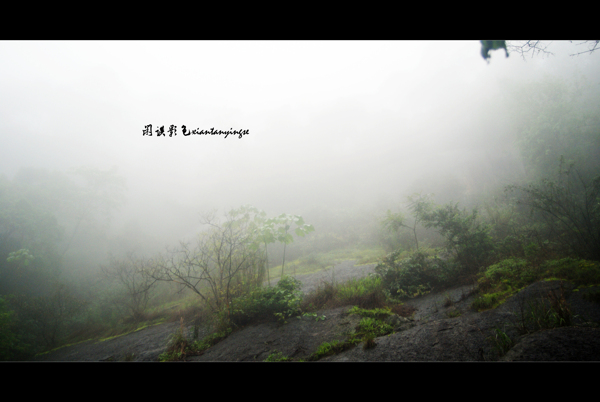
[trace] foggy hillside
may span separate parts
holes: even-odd
[[[288,247],[290,261],[310,254],[321,244],[323,251],[354,244],[373,247],[381,245],[380,222],[387,210],[407,212],[406,197],[416,193],[431,194],[438,205],[453,202],[469,209],[502,194],[502,189],[509,184],[522,185],[549,172],[540,161],[561,156],[537,151],[525,142],[534,123],[561,112],[547,108],[545,103],[581,105],[565,114],[565,120],[583,112],[597,117],[600,89],[600,53],[573,56],[575,44],[556,40],[549,48],[554,55],[505,55],[504,50],[492,51],[489,63],[482,58],[480,41],[0,41],[0,131],[0,181],[6,197],[18,188],[19,196],[4,203],[9,212],[22,196],[36,213],[32,230],[17,238],[10,227],[11,212],[2,215],[3,259],[28,244],[46,244],[37,224],[48,218],[55,262],[41,268],[68,281],[93,281],[101,265],[132,252],[148,258],[195,236],[203,230],[202,217],[216,209],[218,216],[243,205],[252,205],[272,217],[285,213],[302,216],[316,230]],[[572,155],[592,170],[597,168],[598,135],[594,130]],[[273,244],[270,264],[281,264],[283,245]],[[438,247],[441,240],[423,229],[419,234]],[[229,135],[200,134],[192,131],[238,131]]]

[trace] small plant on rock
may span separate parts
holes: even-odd
[[[293,361],[293,359],[282,354],[284,353],[278,351],[274,351],[263,361],[266,362],[286,362]]]
[[[180,324],[180,328],[172,335],[165,352],[159,356],[159,361],[173,361],[184,360],[186,356],[189,343],[184,331],[183,322],[183,317],[181,317]]]
[[[443,305],[444,307],[448,307],[453,306],[453,302],[451,296],[447,293],[446,292],[444,299]]]
[[[488,337],[488,340],[491,341],[494,348],[497,352],[499,357],[504,356],[514,345],[514,341],[503,331],[500,328],[496,327],[493,332],[492,336]]]
[[[363,339],[363,350],[371,349],[372,348],[376,347],[375,336],[374,334],[367,334]]]

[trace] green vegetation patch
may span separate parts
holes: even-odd
[[[363,339],[368,335],[373,335],[376,337],[383,336],[389,334],[393,332],[393,327],[389,324],[377,319],[369,317],[363,317],[358,326],[356,335]]]
[[[293,359],[284,355],[283,354],[282,352],[274,351],[263,361],[266,362],[288,362],[293,361]]]
[[[578,286],[587,286],[600,284],[600,261],[593,261],[569,258],[565,258],[563,259],[546,261],[542,267],[547,273],[548,276],[552,275],[553,276],[571,281]]]
[[[486,339],[490,341],[493,347],[496,351],[499,357],[503,356],[514,346],[514,342],[504,331],[497,327],[493,331],[491,336]]]
[[[491,309],[496,307],[502,303],[500,302],[506,298],[502,296],[506,294],[501,292],[497,293],[484,294],[476,298],[470,306],[477,311],[481,311]]]
[[[510,258],[488,267],[479,274],[478,284],[481,296],[474,300],[472,307],[478,311],[495,308],[510,296],[526,286],[538,280],[568,280],[581,287],[594,285],[600,283],[600,262],[568,258],[546,261],[538,267],[533,266],[526,260],[515,258]]]
[[[301,283],[295,278],[286,276],[280,280],[276,286],[272,287],[267,287],[255,288],[247,295],[233,299],[229,313],[226,311],[222,313],[227,314],[232,323],[239,326],[262,320],[271,320],[276,319],[284,323],[287,318],[298,315],[300,311],[300,304],[302,301]]]
[[[353,343],[346,341],[347,342],[342,342],[335,340],[331,343],[325,342],[319,346],[316,352],[311,355],[308,359],[310,361],[316,361],[324,357],[337,354],[343,351],[348,349],[354,345]]]
[[[382,307],[385,303],[385,295],[381,283],[381,278],[374,276],[370,276],[358,279],[352,279],[346,282],[335,284],[337,283],[327,282],[318,287],[314,292],[304,297],[302,307],[304,310],[315,311],[321,309],[334,308],[349,305],[357,305],[364,308],[371,308]]]
[[[435,287],[441,287],[450,283],[453,279],[456,273],[456,266],[450,263],[444,261],[436,257],[430,257],[426,254],[422,252],[414,253],[411,257],[400,259],[401,251],[396,251],[387,256],[375,267],[375,271],[382,279],[382,285],[386,295],[389,300],[395,300],[415,297],[429,293]]]
[[[353,306],[348,312],[348,314],[355,314],[364,317],[383,319],[393,314],[390,308],[363,309],[357,306]]]
[[[351,348],[364,341],[363,348],[368,349],[376,347],[375,338],[393,333],[394,328],[380,319],[393,314],[389,309],[385,309],[378,308],[369,310],[360,308],[356,306],[349,310],[349,314],[356,314],[363,317],[353,332],[350,333],[348,340],[341,342],[342,341],[325,342],[319,346],[316,352],[311,355],[308,359],[310,361],[315,361],[327,356],[336,354]]]

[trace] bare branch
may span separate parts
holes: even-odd
[[[583,45],[587,45],[588,49],[588,50],[577,53],[572,54],[569,56],[576,56],[587,53],[590,54],[599,48],[598,45],[600,44],[600,40],[585,40],[575,44],[577,46]],[[569,42],[573,43],[573,40]]]
[[[541,52],[543,56],[544,55],[553,55],[553,53],[547,50],[549,46],[552,42],[545,43],[539,40],[529,40],[525,41],[507,41],[507,48],[511,54],[512,52],[520,54],[524,60],[526,60],[525,56],[530,53],[532,58],[537,54],[538,56]]]

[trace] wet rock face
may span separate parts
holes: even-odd
[[[504,357],[500,358],[501,361],[600,361],[600,328],[582,327],[561,327],[538,332],[522,337],[518,342]]]
[[[559,281],[534,283],[522,290],[495,309],[479,312],[473,310],[470,305],[476,297],[470,286],[463,286],[409,300],[404,304],[411,317],[403,317],[395,314],[386,318],[386,322],[394,327],[395,333],[375,339],[375,347],[364,350],[361,344],[335,355],[323,358],[319,361],[583,361],[600,361],[600,303],[589,301],[585,294],[598,291],[599,287],[576,290],[573,286]],[[349,306],[317,312],[317,316],[291,317],[285,325],[274,322],[248,326],[233,333],[200,356],[190,356],[187,361],[262,361],[276,351],[295,359],[306,359],[324,342],[344,341],[361,320],[358,315],[348,314]],[[169,338],[181,325],[177,322],[151,327],[103,342],[91,341],[61,349],[37,358],[37,360],[62,361],[157,361],[160,353],[164,352]],[[527,306],[527,301],[564,290],[574,317],[573,326],[535,332],[522,336],[516,328],[523,306]],[[364,270],[372,267],[357,267],[350,261],[335,266],[335,279],[365,276]],[[301,277],[305,290],[315,288],[325,279],[325,272]],[[514,343],[502,357],[498,349],[498,331],[503,331]],[[199,338],[209,334],[203,327]],[[186,323],[187,330],[192,333],[191,323]]]
[[[395,314],[385,318],[384,322],[390,325],[394,328],[394,332],[398,332],[409,329],[415,326],[414,320],[410,318],[402,317]]]

